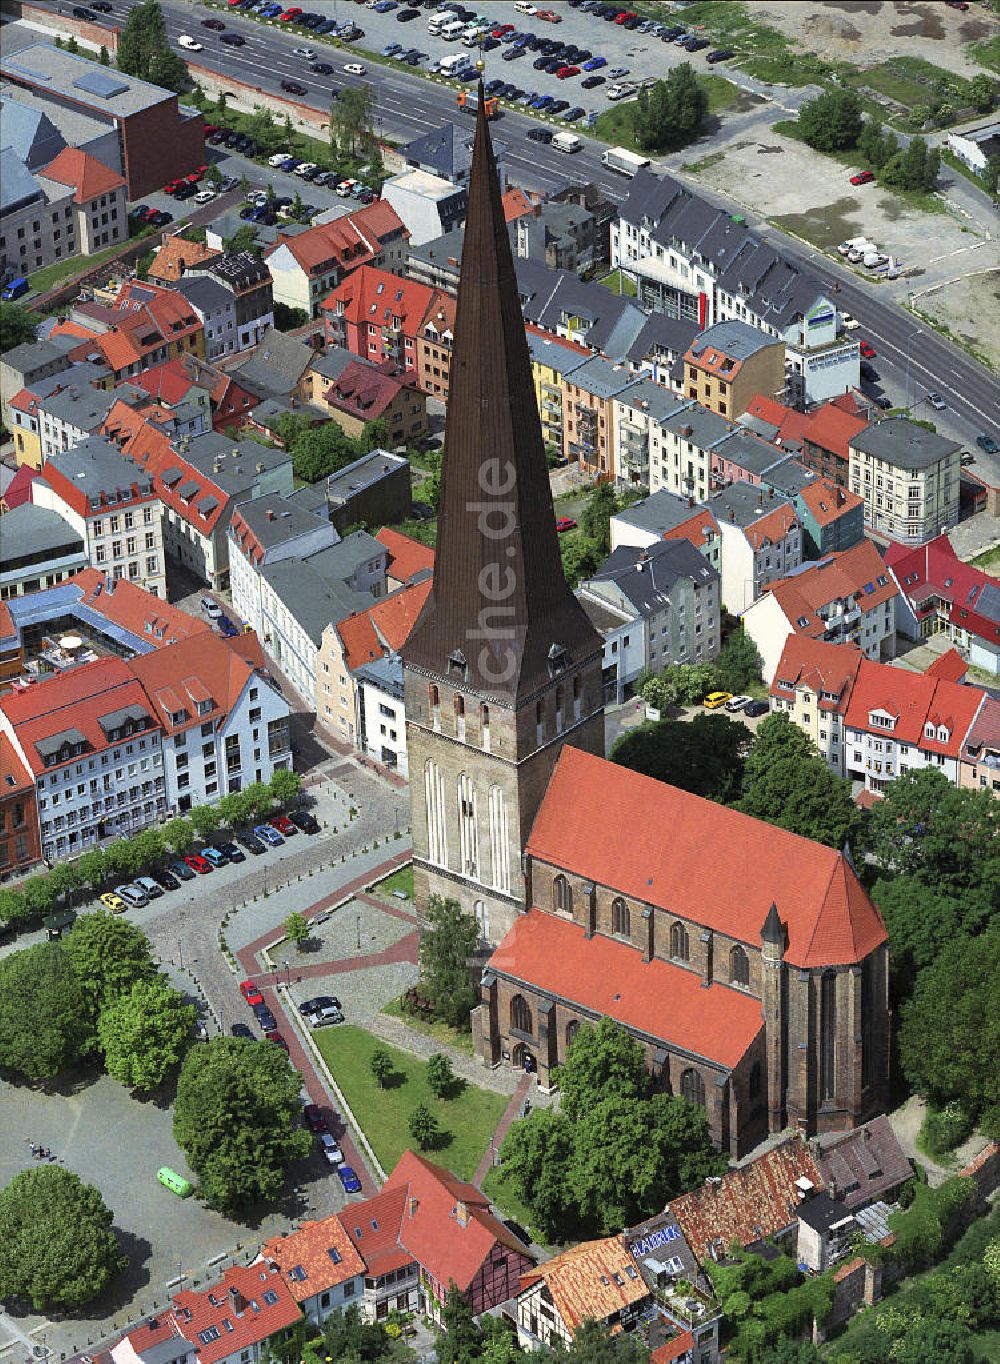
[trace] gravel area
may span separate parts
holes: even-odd
[[[918,292],[915,301],[920,311],[948,328],[956,338],[984,356],[995,370],[1000,371],[1000,264],[998,267],[956,279],[946,285]],[[995,245],[977,253],[969,264],[981,265],[980,256],[997,254]]]

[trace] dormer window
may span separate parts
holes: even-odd
[[[466,681],[468,677],[468,665],[464,654],[460,649],[456,649],[449,657],[448,667],[450,676],[455,679],[462,681]]]
[[[554,642],[548,652],[547,658],[549,674],[553,676],[565,670],[570,663],[565,649]]]

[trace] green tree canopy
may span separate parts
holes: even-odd
[[[269,786],[271,796],[278,804],[286,805],[292,802],[298,795],[301,789],[301,778],[299,774],[288,769],[278,768],[273,773]]]
[[[481,1358],[482,1333],[474,1318],[467,1300],[453,1282],[449,1287],[442,1309],[443,1330],[437,1337],[435,1355],[442,1364],[473,1364]]]
[[[0,1194],[0,1300],[11,1298],[30,1302],[35,1312],[81,1308],[102,1293],[127,1263],[112,1229],[113,1218],[96,1187],[83,1183],[75,1173],[57,1166],[48,1165],[18,1173]]]
[[[838,88],[820,95],[802,106],[798,116],[798,124],[804,140],[815,149],[826,152],[849,149],[857,144],[862,130],[862,110],[859,96],[852,89]]]
[[[35,341],[38,319],[24,307],[14,302],[0,301],[0,355],[20,345]]]
[[[0,1067],[34,1081],[50,1079],[84,1055],[92,1034],[92,1026],[88,1021],[86,1000],[69,955],[60,942],[45,942],[14,953],[0,960]]]
[[[160,976],[147,980],[138,980],[127,993],[120,994],[103,1009],[98,1020],[98,1037],[108,1073],[123,1085],[144,1092],[154,1090],[176,1071],[189,1047],[196,1016],[195,1006],[184,1003],[184,998]]]
[[[567,1051],[565,1063],[557,1070],[555,1079],[561,1093],[561,1109],[572,1120],[577,1121],[597,1103],[606,1099],[629,1100],[647,1097],[650,1081],[642,1046],[613,1020],[603,1016],[596,1025],[584,1024],[579,1027]]]
[[[301,950],[303,945],[310,937],[310,923],[301,912],[295,911],[287,916],[283,925],[286,938]]]
[[[438,1099],[445,1099],[452,1093],[456,1085],[456,1078],[450,1058],[445,1053],[438,1052],[431,1055],[428,1059],[426,1067],[426,1078],[431,1091]]]
[[[199,1179],[199,1190],[211,1206],[234,1211],[260,1200],[274,1199],[281,1190],[287,1164],[309,1154],[310,1135],[300,1124],[299,1078],[281,1048],[221,1036],[191,1049],[181,1070],[174,1109],[174,1135]]]
[[[470,1012],[477,1000],[477,993],[472,982],[470,963],[478,943],[479,931],[475,919],[463,913],[458,901],[434,896],[429,903],[426,925],[420,943],[420,990],[432,1003],[436,1017],[456,1028],[466,1030],[470,1027]]]
[[[196,805],[188,813],[188,820],[198,838],[207,839],[218,830],[221,823],[221,819],[218,809],[211,805]]]
[[[542,1235],[551,1243],[566,1239],[576,1232],[574,1194],[571,1184],[571,1165],[574,1149],[574,1124],[564,1112],[551,1109],[535,1109],[527,1117],[512,1124],[501,1146],[502,1173],[504,1178],[527,1205]]]
[[[612,761],[659,780],[721,803],[737,798],[742,791],[745,756],[750,747],[751,735],[746,725],[721,714],[698,713],[689,721],[667,719],[648,723],[623,732],[610,751]]]
[[[162,834],[166,846],[179,856],[185,854],[190,848],[194,840],[194,830],[190,820],[182,816],[176,816],[168,821],[163,827]]]
[[[413,1140],[421,1150],[427,1150],[432,1148],[437,1144],[441,1134],[441,1130],[436,1118],[429,1108],[424,1104],[418,1104],[411,1113],[408,1120],[408,1129]]]
[[[708,92],[688,62],[684,62],[672,69],[664,80],[657,81],[651,88],[639,90],[634,117],[636,139],[643,150],[661,153],[677,149],[693,141],[700,133],[709,106]]]
[[[761,681],[762,669],[762,660],[753,639],[742,626],[730,634],[713,662],[718,688],[741,694],[750,684]]]
[[[71,963],[83,995],[85,1017],[93,1028],[101,1012],[136,984],[153,980],[157,976],[149,942],[142,930],[127,920],[102,909],[79,917],[64,940],[65,952]]]
[[[981,1116],[982,1126],[993,1136],[1000,1137],[1000,1071],[996,1059],[1000,1052],[1000,921],[995,920],[986,932],[976,938],[961,936],[943,945],[935,961],[919,975],[911,1002],[903,1010],[899,1041],[902,1070],[912,1085],[939,1107],[953,1098]]]
[[[384,1046],[376,1046],[371,1055],[369,1063],[369,1069],[379,1088],[384,1088],[388,1078],[393,1072],[394,1068],[391,1055]]]
[[[783,713],[772,713],[758,727],[744,767],[744,794],[737,806],[742,812],[813,840],[838,848],[858,840],[863,820],[853,800],[850,783],[832,772],[805,734]]]

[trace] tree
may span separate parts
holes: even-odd
[[[630,1100],[646,1097],[650,1082],[642,1046],[618,1024],[608,1017],[602,1017],[596,1025],[583,1024],[577,1031],[566,1053],[565,1063],[556,1071],[556,1081],[560,1090],[562,1111],[572,1120],[577,1120],[596,1103],[605,1099]]]
[[[31,917],[23,894],[19,889],[0,888],[0,922],[17,926],[25,922]]]
[[[744,758],[750,746],[751,737],[746,725],[725,715],[699,713],[690,721],[669,719],[648,723],[624,732],[616,741],[611,752],[611,761],[723,804],[739,795],[742,789]],[[660,683],[660,694],[669,694],[666,683]]]
[[[119,37],[117,56],[118,69],[126,73],[144,80],[149,79],[154,59],[161,52],[169,49],[166,25],[159,0],[144,0],[141,4],[132,7]]]
[[[54,865],[49,873],[47,878],[54,902],[64,899],[81,885],[81,877],[77,866],[71,863],[61,862]]]
[[[55,902],[55,889],[46,873],[37,873],[25,880],[21,887],[27,908],[32,915],[37,916],[47,915],[52,912]]]
[[[995,1061],[1000,1052],[1000,922],[996,921],[982,934],[976,938],[961,936],[945,944],[935,960],[918,977],[912,1000],[903,1010],[899,1041],[901,1069],[914,1088],[938,1107],[957,1099],[971,1112],[981,1116],[982,1127],[992,1136],[1000,1136],[1000,1074]]]
[[[762,660],[753,640],[742,626],[730,634],[713,664],[719,688],[736,693],[743,692],[751,683],[760,681],[762,674]]]
[[[321,1349],[318,1364],[326,1360],[337,1361],[337,1364],[366,1364],[370,1361],[392,1360],[399,1361],[416,1359],[414,1354],[398,1342],[394,1343],[389,1335],[385,1321],[367,1322],[362,1320],[356,1305],[353,1304],[344,1310],[330,1313],[323,1324],[323,1342],[325,1348]]]
[[[387,1049],[381,1046],[376,1046],[371,1055],[369,1065],[370,1070],[379,1088],[384,1088],[389,1075],[393,1073],[394,1068],[391,1056]]]
[[[482,1341],[482,1333],[474,1318],[468,1301],[452,1281],[441,1311],[443,1330],[437,1337],[435,1355],[440,1364],[473,1364],[480,1359],[480,1349]]]
[[[99,1014],[139,982],[149,982],[157,977],[148,939],[138,926],[103,909],[79,916],[64,942],[64,948],[82,992],[84,1015],[92,1028],[96,1027]]]
[[[156,1089],[178,1068],[189,1046],[196,1017],[196,1007],[185,1003],[182,995],[168,985],[161,976],[137,981],[127,993],[120,995],[102,1010],[98,1022],[98,1037],[108,1073],[123,1085],[144,1092]]]
[[[440,1137],[440,1127],[434,1115],[426,1105],[420,1103],[411,1113],[408,1120],[408,1128],[411,1136],[421,1150],[427,1150],[436,1145]]]
[[[711,691],[718,690],[715,668],[713,663],[674,665],[664,670],[661,677],[668,690],[669,704],[687,706],[699,704]]]
[[[246,252],[258,253],[260,249],[257,242],[257,231],[252,223],[244,223],[232,236],[224,240],[224,247],[227,254],[235,254]],[[241,185],[241,190],[245,195],[246,189]]]
[[[939,894],[915,876],[899,876],[891,879],[879,879],[871,890],[872,898],[880,910],[888,930],[891,947],[890,962],[897,994],[908,995],[912,988],[914,978],[934,961],[945,944],[961,933],[959,907],[948,896]]]
[[[585,537],[596,545],[599,553],[602,557],[607,555],[611,549],[610,528],[610,519],[619,509],[618,501],[613,486],[609,481],[598,484],[590,494],[581,513],[580,522]]]
[[[310,934],[310,927],[309,922],[301,912],[293,912],[286,917],[283,925],[286,937],[291,942],[300,950]]]
[[[338,97],[331,106],[329,123],[331,148],[348,157],[369,155],[376,142],[374,130],[375,100],[374,87],[366,82],[356,86],[346,86],[341,89]]]
[[[110,55],[106,46],[102,45],[99,52],[99,64],[106,67],[110,65]]]
[[[107,868],[103,850],[97,848],[86,851],[78,860],[77,867],[81,885],[85,885],[93,890],[97,890],[107,878]]]
[[[924,1364],[930,1360],[947,1360],[949,1364],[974,1364],[979,1355],[973,1347],[973,1338],[967,1327],[959,1323],[925,1318],[916,1320],[906,1331],[903,1337],[894,1344],[891,1355],[894,1364]]]
[[[179,94],[188,88],[191,82],[186,64],[177,52],[170,48],[166,48],[156,54],[150,64],[148,78],[150,83]]]
[[[218,828],[221,822],[220,814],[217,808],[209,805],[199,805],[191,808],[187,815],[196,836],[204,840],[210,837]]]
[[[1000,154],[995,153],[988,157],[983,173],[984,184],[988,192],[995,194],[1000,183]]]
[[[38,319],[25,308],[15,302],[0,302],[0,353],[4,353],[20,345],[35,341]]]
[[[802,106],[798,116],[798,126],[804,141],[815,149],[826,152],[849,149],[857,145],[862,129],[862,112],[860,98],[853,90],[838,88],[820,95]]]
[[[609,1336],[605,1327],[591,1320],[585,1320],[577,1330],[564,1355],[556,1355],[557,1359],[565,1359],[576,1364],[648,1364],[649,1350],[633,1334],[624,1334],[614,1337]]]
[[[982,113],[989,112],[993,107],[996,95],[996,83],[993,77],[983,71],[974,75],[969,83],[969,97],[976,111]]]
[[[140,868],[147,868],[155,866],[164,858],[166,851],[166,846],[161,830],[154,828],[147,828],[130,840],[136,861]]]
[[[279,768],[274,771],[269,785],[271,798],[278,804],[287,806],[293,802],[301,790],[301,778],[299,774],[287,769]]]
[[[584,579],[592,575],[600,565],[605,555],[602,551],[599,543],[578,531],[573,531],[560,537],[560,551],[564,576],[569,586],[574,588]]]
[[[709,105],[708,92],[689,64],[685,62],[671,70],[666,79],[658,81],[650,88],[640,90],[637,98],[634,118],[635,138],[643,150],[658,152],[674,150],[694,140],[700,133]]]
[[[190,848],[194,841],[194,830],[190,820],[182,816],[176,816],[168,821],[163,827],[162,834],[166,846],[179,856],[184,855]]]
[[[87,1016],[85,999],[68,954],[59,942],[44,942],[0,959],[0,1067],[33,1081],[48,1080],[80,1058],[86,1050],[91,1029]]]
[[[775,713],[765,718],[758,728],[744,767],[744,794],[737,806],[742,812],[808,838],[838,848],[858,839],[863,819],[852,798],[850,783],[831,772],[808,738],[784,713]]]
[[[577,1231],[571,1175],[571,1164],[574,1152],[574,1124],[564,1111],[549,1109],[535,1109],[525,1118],[512,1124],[501,1145],[502,1178],[531,1210],[533,1219],[543,1237],[550,1242],[566,1239]]]
[[[272,1046],[245,1046],[240,1039],[219,1037],[189,1050],[181,1071],[174,1108],[173,1134],[199,1179],[199,1190],[211,1207],[233,1211],[259,1200],[274,1199],[281,1189],[287,1164],[310,1153],[310,1135],[300,1124],[299,1075],[293,1071],[283,1050]]]
[[[96,1189],[68,1170],[50,1165],[19,1172],[0,1194],[0,1300],[11,1298],[29,1301],[36,1312],[49,1312],[54,1309],[73,1310],[85,1305],[102,1293],[127,1264],[112,1228],[113,1216]]]
[[[254,812],[254,801],[248,790],[229,792],[220,799],[216,807],[222,822],[232,829],[239,828],[250,820]]]
[[[429,1087],[434,1096],[440,1099],[447,1099],[454,1090],[456,1085],[456,1078],[450,1058],[443,1053],[438,1052],[431,1055],[428,1059],[426,1067],[426,1076]]]
[[[427,913],[427,922],[420,944],[420,990],[432,1003],[436,1017],[455,1028],[466,1030],[470,1027],[469,1015],[476,1002],[477,994],[472,982],[469,963],[477,947],[479,932],[475,919],[464,914],[456,900],[432,896]]]
[[[269,784],[255,782],[246,788],[245,793],[254,817],[265,817],[273,807],[274,801]]]

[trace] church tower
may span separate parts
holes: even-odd
[[[568,743],[603,757],[602,643],[563,576],[547,467],[511,250],[480,84],[451,372],[433,590],[403,650],[416,900],[422,911],[433,894],[455,899],[480,922],[481,937],[496,944],[527,904],[523,854],[533,820],[560,751]]]

